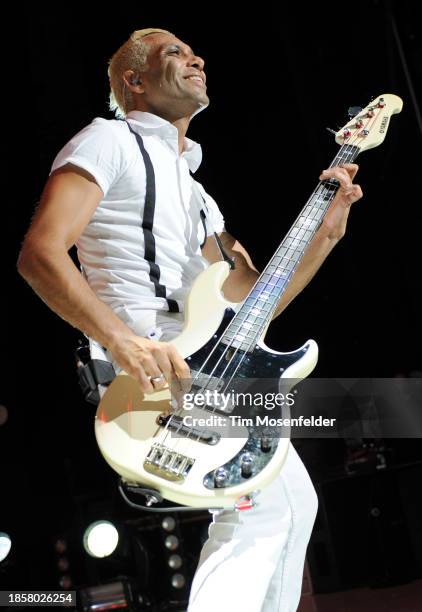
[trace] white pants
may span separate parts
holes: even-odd
[[[193,581],[188,612],[230,612],[238,610],[242,612],[293,612],[297,609],[300,598],[304,563],[307,545],[310,537],[317,510],[317,497],[309,476],[294,447],[290,444],[286,460],[278,477],[257,496],[258,506],[253,509],[240,512],[226,511],[216,512],[209,529],[209,537],[202,550],[198,567]]]
[[[258,507],[239,512],[225,510],[214,513],[213,520],[209,528],[209,538],[204,545],[192,585],[188,612],[294,612],[299,605],[305,556],[317,509],[317,497],[309,476],[294,447],[290,444],[285,462],[278,477],[257,496]],[[183,316],[146,311],[141,320],[130,325],[137,334],[167,341],[179,333]]]

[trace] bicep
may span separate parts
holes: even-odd
[[[32,247],[51,246],[65,246],[67,251],[73,246],[90,220],[96,208],[104,196],[102,190],[89,173],[75,166],[68,164],[53,172],[46,184],[39,204],[26,237],[23,245],[30,243]]]

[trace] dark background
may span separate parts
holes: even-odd
[[[172,31],[205,59],[211,105],[193,121],[188,135],[202,144],[205,157],[197,176],[225,213],[227,229],[247,247],[259,269],[267,262],[338,149],[326,126],[337,129],[348,121],[347,107],[366,104],[381,93],[397,93],[404,101],[403,113],[393,116],[384,144],[358,158],[364,198],[353,207],[346,235],[310,285],[271,326],[267,344],[279,350],[290,351],[312,336],[319,344],[320,356],[314,377],[420,376],[420,175],[421,132],[399,48],[401,44],[411,82],[417,92],[421,83],[420,31],[414,2],[369,1],[352,3],[286,3],[234,4],[212,3],[186,7],[162,4],[154,10],[132,4],[128,10],[114,8],[95,10],[73,4],[46,8],[35,4],[24,7],[16,24],[10,23],[14,59],[9,90],[16,112],[5,109],[5,123],[14,129],[8,153],[12,191],[5,204],[10,222],[3,237],[12,265],[57,151],[95,116],[112,117],[107,109],[107,61],[133,30],[154,26]],[[20,587],[52,586],[58,577],[50,552],[53,537],[84,524],[95,500],[109,512],[126,513],[115,494],[115,478],[98,454],[93,434],[94,409],[82,401],[77,385],[73,352],[79,334],[52,313],[12,270],[13,301],[5,324],[7,371],[1,390],[10,417],[0,429],[1,491],[0,530],[12,533],[16,540],[14,567],[0,573],[7,586],[13,578]],[[321,447],[298,445],[318,483],[327,483],[335,467],[338,474],[345,452],[344,443],[326,440]],[[420,440],[389,442],[395,466],[413,464],[422,458]],[[340,480],[320,491],[325,501],[346,486],[341,498],[347,499],[348,481]],[[353,580],[346,567],[336,586],[371,582],[366,574]],[[422,529],[420,522],[400,519],[410,539]],[[95,578],[84,572],[74,582],[87,583]],[[409,575],[422,572],[415,560]],[[384,538],[391,527],[387,520]]]

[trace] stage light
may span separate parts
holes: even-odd
[[[64,572],[68,571],[69,567],[69,562],[67,558],[65,557],[60,557],[57,562],[58,569],[62,572]]]
[[[64,575],[60,577],[59,583],[60,587],[64,590],[69,590],[73,585],[73,583],[71,577],[68,575]]]
[[[119,540],[119,535],[115,526],[109,521],[100,520],[91,524],[86,530],[83,539],[83,544],[86,551],[90,556],[97,558],[103,558],[111,555],[116,548]]]
[[[166,548],[170,550],[175,550],[177,549],[179,544],[179,540],[176,536],[172,535],[166,537],[164,543]]]
[[[183,562],[181,557],[179,556],[181,555],[174,554],[169,557],[168,561],[168,565],[173,569],[179,569],[182,565]]]
[[[62,538],[58,538],[55,542],[54,545],[55,551],[59,554],[63,554],[67,549],[67,544],[66,540]]]
[[[186,583],[186,581],[185,576],[179,573],[173,575],[171,581],[172,586],[177,589],[180,589],[184,587]]]
[[[165,517],[162,522],[162,528],[166,531],[173,531],[176,525],[176,522],[174,518],[170,516],[166,517]]]
[[[7,558],[8,555],[10,551],[12,543],[9,535],[3,532],[0,532],[0,563]]]

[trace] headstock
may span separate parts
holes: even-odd
[[[401,112],[403,103],[400,97],[392,94],[382,94],[371,102],[367,107],[363,109],[355,116],[342,128],[337,132],[335,139],[338,144],[356,146],[362,151],[378,146],[383,142],[387,132],[390,118],[394,114]]]

